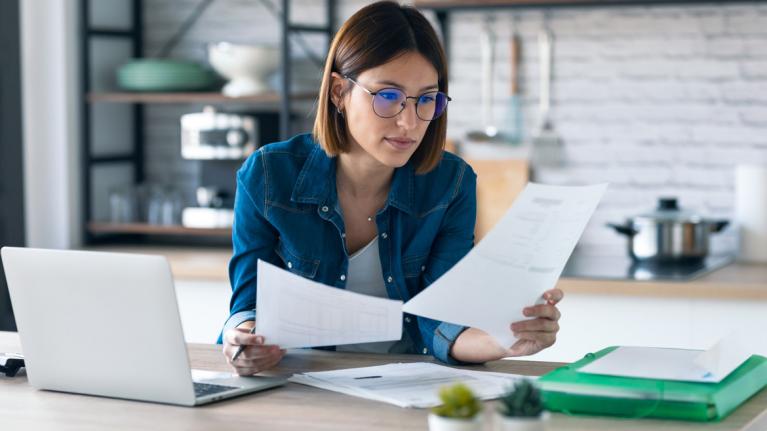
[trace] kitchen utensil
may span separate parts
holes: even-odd
[[[730,222],[722,219],[709,219],[688,211],[680,210],[676,198],[661,198],[658,202],[658,207],[654,211],[629,218],[622,224],[607,223],[615,231],[628,237],[628,250],[629,256],[636,260],[650,260],[663,262],[692,263],[701,260],[707,256],[709,251],[709,236],[714,233],[721,232]]]
[[[194,62],[164,59],[135,59],[121,66],[117,72],[117,83],[120,88],[130,91],[197,91],[211,88],[217,81],[215,74],[211,71]]]
[[[563,142],[560,136],[555,132],[550,110],[550,89],[552,69],[552,52],[553,36],[549,29],[542,29],[538,36],[540,55],[539,53],[540,76],[540,103],[539,107],[540,121],[538,131],[532,138],[531,161],[533,168],[548,167],[560,167],[563,163]]]
[[[521,41],[519,35],[514,31],[510,39],[510,95],[506,112],[506,117],[504,123],[504,133],[508,141],[513,144],[519,144],[522,140],[522,130],[523,126],[521,104],[519,93],[519,66],[521,51]]]
[[[495,48],[495,36],[491,28],[491,22],[489,21],[484,24],[480,37],[481,55],[481,97],[483,129],[471,131],[467,133],[467,137],[470,141],[481,142],[506,143],[506,137],[501,133],[496,125],[493,116],[492,102],[493,96],[493,83],[495,56],[494,52]]]
[[[240,97],[259,94],[272,91],[266,81],[270,74],[274,73],[278,69],[280,56],[278,48],[261,45],[248,45],[225,42],[208,44],[208,58],[210,63],[216,71],[231,81],[223,87],[223,94],[232,97]]]

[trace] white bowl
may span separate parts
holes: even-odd
[[[269,46],[236,44],[225,42],[208,44],[208,59],[212,67],[220,74],[231,81],[222,89],[224,94],[231,97],[240,97],[260,94],[271,91],[266,79],[279,68],[279,49]]]

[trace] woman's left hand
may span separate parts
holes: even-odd
[[[523,310],[523,314],[534,319],[511,323],[511,330],[518,341],[507,350],[506,356],[525,356],[534,354],[554,344],[559,327],[558,321],[561,315],[556,306],[562,299],[564,295],[560,289],[553,289],[544,293],[543,297],[547,302],[543,304],[527,307]]]

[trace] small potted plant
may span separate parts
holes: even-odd
[[[524,379],[516,383],[500,400],[496,424],[496,431],[542,431],[549,415],[544,410],[540,390],[530,380]]]
[[[428,419],[429,429],[432,431],[480,431],[482,428],[482,419],[480,414],[481,408],[481,403],[467,386],[459,383],[452,386],[442,388],[439,395],[443,404],[432,409]]]

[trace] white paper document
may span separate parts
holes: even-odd
[[[403,312],[481,329],[492,335],[501,346],[509,347],[516,341],[510,329],[510,323],[527,319],[522,312],[523,308],[540,302],[543,293],[554,287],[569,257],[606,189],[606,184],[577,187],[551,186],[530,183],[515,201],[511,208],[480,243],[451,269],[427,288],[404,305]]]
[[[741,349],[728,352],[718,342],[719,347],[707,350],[697,350],[645,347],[620,347],[601,358],[577,370],[582,373],[665,380],[712,383],[718,383],[752,355]]]
[[[518,375],[457,369],[430,363],[395,363],[379,366],[299,374],[290,377],[289,381],[359,397],[388,403],[403,407],[425,408],[440,405],[439,388],[461,382],[467,385],[479,399],[491,399],[499,397],[513,385],[515,380],[525,377]]]
[[[267,344],[275,344],[283,348],[311,347],[399,340],[402,335],[402,302],[359,294],[324,285],[296,275],[263,261],[258,260],[257,296],[257,334],[264,336]]]

